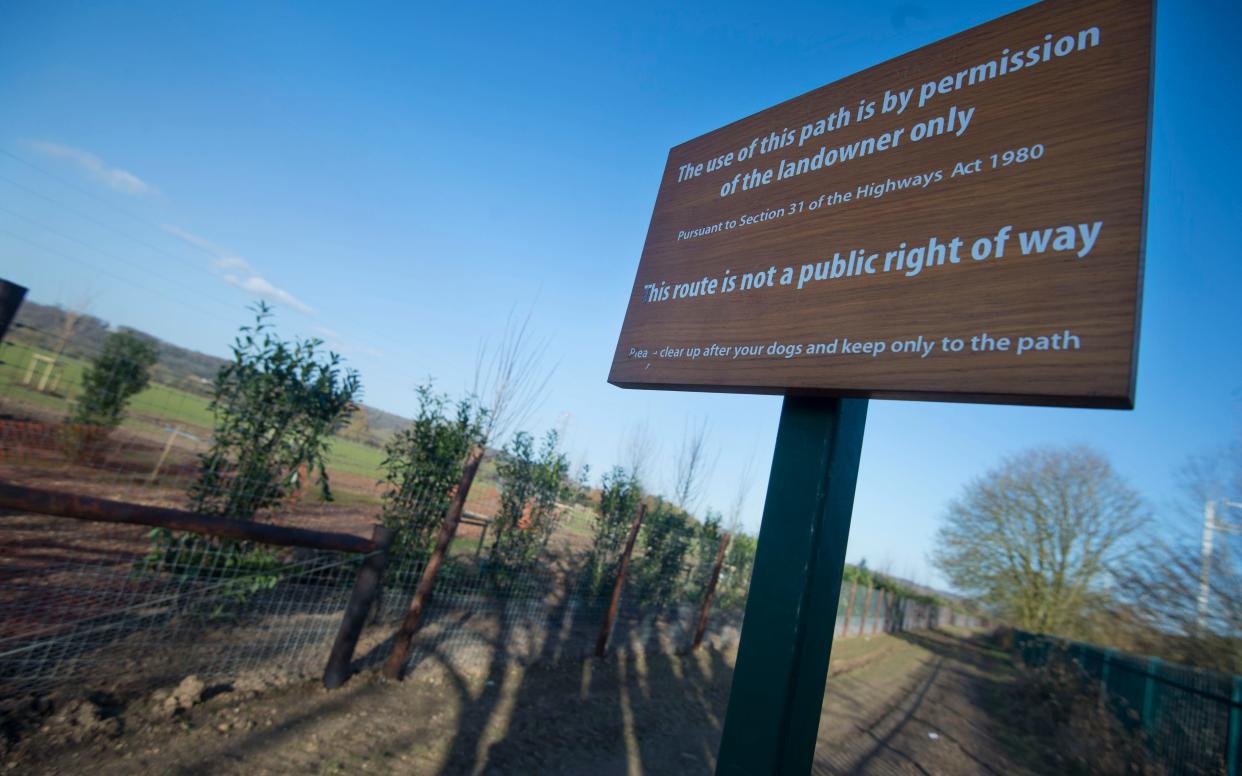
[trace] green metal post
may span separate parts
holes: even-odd
[[[1106,648],[1103,652],[1101,674],[1099,678],[1100,686],[1100,702],[1102,706],[1108,701],[1109,691],[1108,685],[1110,676],[1111,661],[1114,650],[1110,648]]]
[[[810,772],[816,744],[842,578],[868,400],[796,397],[784,399],[749,593],[716,770],[718,776],[804,775]]]
[[[1229,711],[1229,725],[1227,755],[1228,759],[1227,776],[1242,776],[1242,750],[1242,707],[1242,676],[1235,676],[1233,680],[1232,695],[1232,701]]]
[[[1155,726],[1155,686],[1159,673],[1160,659],[1153,657],[1148,660],[1147,669],[1145,674],[1143,704],[1140,718],[1145,730],[1151,732]]]

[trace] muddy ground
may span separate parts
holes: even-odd
[[[623,651],[606,659],[539,664],[498,663],[467,673],[429,657],[403,683],[389,682],[369,672],[355,677],[341,690],[328,692],[311,681],[267,689],[207,688],[206,699],[170,714],[176,703],[161,696],[125,709],[66,709],[8,753],[6,768],[19,773],[182,774],[400,773],[419,774],[683,774],[712,772],[736,653],[712,648],[687,656]],[[1007,658],[978,641],[942,630],[843,641],[836,645],[814,770],[821,774],[1018,774],[1046,772],[1032,761],[1030,749],[1012,745],[1022,735],[1020,717],[997,707],[1016,673]]]

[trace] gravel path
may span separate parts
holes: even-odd
[[[6,763],[11,771],[26,773],[304,774],[309,773],[514,774],[581,774],[589,776],[709,773],[713,770],[735,653],[707,648],[691,656],[623,651],[604,660],[572,661],[526,668],[508,662],[466,674],[428,658],[402,683],[390,683],[372,674],[355,677],[344,689],[329,693],[309,682],[252,694],[222,692],[169,721],[152,708],[126,708],[106,731],[75,744],[56,725],[24,742]],[[1005,732],[986,708],[1010,679],[1006,662],[968,640],[938,631],[842,641],[836,646],[814,771],[823,774],[1028,774],[1000,746]]]

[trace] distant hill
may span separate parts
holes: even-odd
[[[159,347],[159,360],[152,372],[152,379],[158,383],[203,396],[209,396],[216,374],[228,360],[181,347],[139,330],[128,327],[113,327],[105,321],[92,315],[80,315],[59,307],[25,301],[20,308],[7,338],[14,341],[53,351],[60,348],[65,355],[87,360],[100,351],[108,334],[116,330],[127,330]],[[362,411],[343,433],[355,440],[379,446],[394,433],[412,422],[404,417],[363,404]],[[366,426],[360,429],[364,417]]]

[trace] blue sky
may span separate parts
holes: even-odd
[[[33,301],[74,305],[88,298],[92,314],[220,355],[257,295],[275,302],[282,331],[324,337],[362,372],[368,403],[409,414],[415,384],[429,375],[454,393],[470,386],[478,342],[497,333],[513,310],[530,309],[557,368],[532,430],[567,424],[568,453],[599,471],[619,457],[630,429],[645,423],[660,445],[651,485],[668,491],[667,472],[685,426],[706,418],[719,457],[703,505],[726,509],[748,459],[756,475],[743,519],[753,530],[758,523],[779,410],[777,398],[621,391],[605,381],[668,148],[742,116],[1025,5],[1019,2],[897,3],[555,5],[243,3],[0,3],[0,274],[30,287]],[[1029,446],[1089,443],[1102,450],[1163,517],[1176,495],[1175,472],[1187,456],[1222,445],[1242,428],[1242,284],[1237,235],[1241,171],[1236,148],[1242,22],[1230,3],[1184,3],[1159,6],[1148,250],[1136,410],[1129,412],[872,402],[849,554],[923,581],[940,582],[925,558],[947,500],[1000,457]]]

